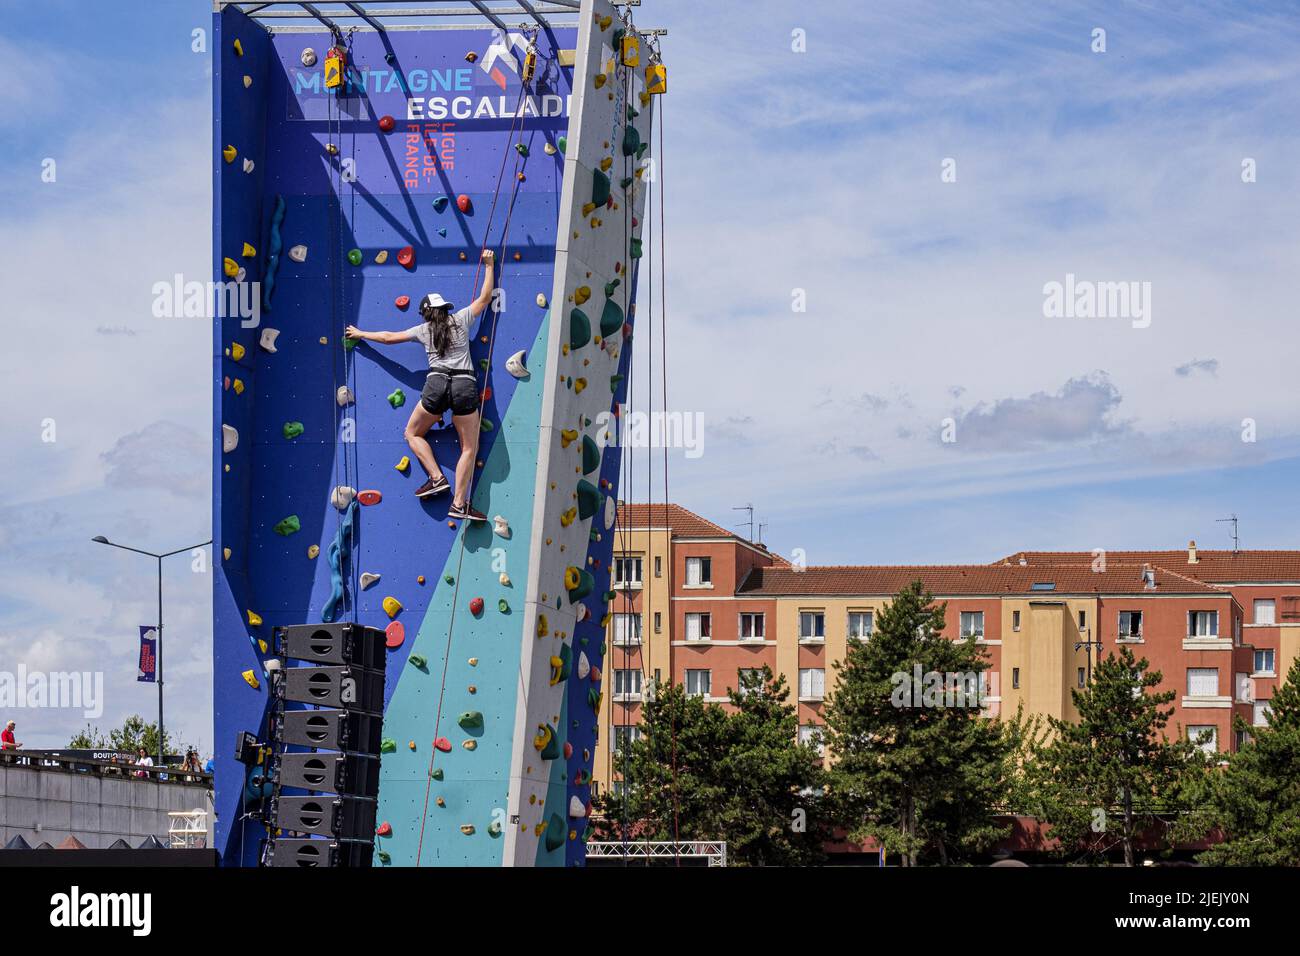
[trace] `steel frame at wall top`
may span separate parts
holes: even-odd
[[[416,3],[406,0],[276,0],[272,2],[252,2],[248,0],[213,0],[214,11],[232,6],[260,23],[271,32],[297,32],[318,28],[276,24],[270,21],[314,20],[331,31],[359,29],[379,31],[440,28],[429,22],[431,18],[467,20],[477,23],[485,19],[501,30],[510,30],[506,17],[524,16],[542,28],[573,26],[580,8],[580,0],[438,0]],[[638,7],[641,0],[623,0],[618,6]]]

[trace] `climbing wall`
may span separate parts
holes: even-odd
[[[214,604],[218,846],[226,865],[254,865],[265,833],[254,812],[260,795],[232,751],[239,733],[265,734],[271,629],[283,624],[349,619],[389,631],[376,862],[395,865],[558,865],[581,863],[599,704],[618,455],[601,444],[606,418],[622,397],[631,351],[632,305],[653,98],[646,91],[646,67],[620,64],[621,24],[608,2],[584,0],[578,27],[538,33],[535,76],[521,84],[528,37],[483,28],[351,33],[344,95],[323,86],[329,33],[272,33],[232,8],[215,15],[220,54],[214,77],[214,271],[218,281],[260,283],[261,316],[218,318],[214,331],[214,526],[219,563]],[[478,292],[477,260],[484,245],[498,254],[501,295],[475,326],[472,350],[485,400],[473,503],[494,520],[474,526],[448,520],[449,494],[421,501],[412,494],[424,477],[402,436],[428,368],[420,345],[349,347],[342,328],[401,330],[418,323],[418,299],[431,290],[462,306]],[[452,480],[458,444],[448,418],[428,436],[445,475]]]

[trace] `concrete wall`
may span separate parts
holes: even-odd
[[[169,811],[207,810],[210,846],[212,830],[212,793],[205,786],[118,777],[104,777],[91,773],[48,768],[0,765],[0,846],[18,834],[34,847],[43,841],[55,846],[71,834],[92,850],[105,848],[121,837],[134,847],[151,834],[168,843]]]

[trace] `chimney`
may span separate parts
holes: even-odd
[[[1144,564],[1142,571],[1143,584],[1146,589],[1155,589],[1156,585],[1154,571],[1150,564]]]
[[[1027,566],[1028,562],[1026,558],[1022,555],[1021,555],[1018,562],[1019,566]]]
[[[1188,564],[1194,564],[1198,563],[1196,544],[1194,540],[1190,540],[1188,546],[1188,556],[1187,560]]]

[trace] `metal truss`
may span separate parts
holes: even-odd
[[[614,858],[631,860],[706,859],[709,867],[727,867],[727,843],[723,841],[589,841],[586,845],[587,858]]]

